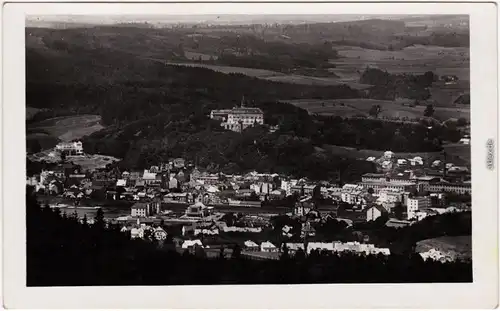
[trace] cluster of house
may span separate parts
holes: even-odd
[[[402,206],[404,210],[402,212],[406,220],[421,220],[427,216],[460,210],[460,208],[452,206],[442,207],[446,193],[462,194],[471,194],[471,181],[458,183],[449,182],[438,176],[430,176],[426,175],[420,176],[414,175],[411,171],[408,173],[398,173],[390,174],[368,173],[363,175],[361,182],[354,184],[346,184],[341,187],[321,187],[320,192],[323,197],[330,198],[338,202],[343,202],[352,206],[354,210],[363,211],[367,217],[363,219],[370,222],[385,214],[394,214],[396,207]],[[310,201],[311,197],[306,196],[300,199],[295,209],[295,214],[301,216],[309,213],[313,208],[303,202]]]
[[[341,253],[348,252],[358,254],[364,254],[368,255],[372,254],[376,255],[377,254],[390,255],[390,250],[387,248],[379,248],[372,244],[367,244],[356,242],[337,242],[312,242],[306,243],[306,248],[304,248],[304,243],[285,243],[291,254],[296,253],[299,249],[303,251],[306,249],[306,253],[309,254],[314,250],[323,251],[328,251],[336,253]]]
[[[396,158],[394,152],[390,151],[385,151],[381,157],[377,159],[376,157],[372,156],[369,157],[365,160],[369,162],[374,162],[381,166],[384,169],[390,169],[396,167],[408,167],[423,166],[424,164],[423,158],[419,156],[416,156],[412,158]]]
[[[413,169],[390,173],[369,173],[363,175],[361,181],[355,184],[346,184],[341,187],[336,184],[311,182],[305,179],[288,179],[278,175],[253,172],[242,175],[230,175],[202,172],[180,158],[142,171],[122,172],[117,168],[97,170],[91,173],[83,172],[80,167],[70,163],[64,163],[51,170],[44,170],[39,175],[28,177],[27,183],[35,187],[36,191],[59,195],[76,200],[88,197],[116,200],[127,200],[136,202],[131,209],[131,217],[147,217],[162,214],[161,204],[182,203],[189,206],[185,217],[206,217],[210,215],[210,208],[204,205],[222,205],[246,207],[260,207],[264,201],[282,199],[295,193],[304,198],[320,195],[324,198],[329,198],[337,202],[345,202],[357,209],[366,210],[366,220],[374,220],[386,213],[393,213],[395,207],[401,204],[405,207],[406,220],[420,220],[430,215],[449,211],[440,207],[433,207],[435,199],[442,199],[442,193],[471,194],[471,181],[459,182],[451,182],[437,174],[415,174]],[[298,204],[293,214],[301,216],[309,213],[311,209],[302,204]],[[431,194],[424,196],[415,194],[427,192]]]
[[[209,204],[224,204],[238,206],[259,207],[262,201],[284,198],[291,190],[285,186],[283,190],[275,180],[278,176],[277,174],[259,174],[254,172],[243,175],[227,175],[216,173],[201,172],[198,168],[188,164],[181,158],[141,171],[120,171],[117,167],[98,169],[91,172],[83,171],[80,166],[69,163],[58,164],[49,170],[44,170],[39,174],[27,177],[27,184],[35,187],[35,191],[53,195],[63,195],[68,198],[74,199],[87,198],[136,201],[148,201],[159,197],[164,203],[183,203],[187,204],[199,201]]]
[[[138,220],[136,225],[130,226],[123,226],[120,232],[129,232],[131,239],[149,239],[153,240],[154,239],[160,241],[164,241],[167,237],[167,233],[162,227],[158,226],[156,227],[147,225],[143,223],[141,224]]]
[[[192,223],[188,225],[184,225],[181,230],[183,236],[197,236],[201,235],[206,236],[215,236],[221,233],[230,233],[234,232],[247,233],[261,233],[263,229],[261,226],[249,227],[251,226],[229,226],[223,221],[212,221],[204,219],[206,223],[202,222]]]
[[[419,253],[419,254],[422,258],[425,261],[430,260],[435,261],[439,261],[444,263],[447,262],[451,262],[455,261],[455,256],[453,256],[453,254],[440,251],[433,248],[429,250],[428,251]]]
[[[379,176],[379,181],[376,180],[377,176],[369,175],[370,182],[362,185],[366,188],[374,189],[374,193],[379,195],[376,199],[376,203],[390,212],[396,205],[401,204],[406,207],[405,212],[407,219],[412,220],[420,220],[428,216],[448,212],[453,212],[458,208],[450,206],[444,207],[439,204],[433,204],[433,202],[443,202],[447,193],[462,194],[471,194],[471,182],[453,183],[438,177],[430,176],[409,176],[402,181],[402,176],[398,174],[396,178]],[[391,187],[379,188],[382,179],[382,183],[386,183]],[[415,195],[415,193],[426,193],[429,195]]]
[[[280,248],[276,246],[271,242],[267,241],[262,242],[259,244],[250,240],[246,240],[243,244],[242,250],[248,252],[259,252],[276,253],[280,251]],[[210,248],[210,245],[205,245],[201,240],[197,239],[195,240],[185,240],[179,244],[182,249],[192,249],[197,247],[206,248]]]
[[[379,159],[373,156],[368,157],[366,161],[375,163],[380,166],[382,170],[405,169],[416,169],[423,168],[425,163],[423,158],[419,156],[415,156],[410,158],[397,157],[394,152],[390,151],[386,151]],[[449,172],[455,172],[468,173],[469,169],[465,166],[460,166],[450,162],[446,162],[441,160],[435,160],[429,163],[431,168],[441,168]],[[460,141],[460,143],[465,144],[470,144],[470,138],[467,134]]]

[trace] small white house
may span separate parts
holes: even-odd
[[[470,145],[470,138],[463,138],[461,139],[460,139],[459,143],[462,144],[466,145]]]
[[[441,161],[440,160],[436,160],[434,161],[433,161],[431,166],[435,167],[441,165]]]
[[[248,240],[244,242],[244,246],[246,250],[251,251],[258,251],[259,249],[259,245],[256,243],[250,240]]]
[[[382,167],[385,168],[390,168],[392,166],[392,162],[388,160],[382,162]]]
[[[366,220],[369,221],[373,221],[377,219],[383,215],[385,213],[387,213],[386,209],[382,207],[377,206],[373,206],[366,210]]]
[[[142,228],[132,228],[131,231],[131,238],[134,239],[138,239],[136,238],[143,239],[144,237],[144,229]]]
[[[165,240],[167,236],[167,235],[166,231],[162,228],[161,227],[157,227],[154,232],[154,236],[156,240]]]
[[[184,249],[192,248],[198,245],[198,246],[203,247],[203,245],[201,241],[199,240],[185,240],[182,245],[181,247]]]
[[[384,151],[384,157],[390,159],[393,157],[394,157],[394,152],[390,151],[386,151],[385,153]]]
[[[293,228],[291,226],[285,225],[284,227],[283,225],[282,231],[282,235],[285,236],[290,237],[292,236],[291,231]]]
[[[278,252],[278,248],[275,245],[268,241],[261,243],[260,248],[262,252]]]

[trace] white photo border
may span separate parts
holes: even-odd
[[[67,3],[18,2],[4,3],[2,24],[3,68],[2,172],[3,196],[3,298],[5,308],[122,308],[130,309],[159,308],[305,308],[494,308],[498,303],[498,188],[497,161],[494,170],[488,170],[486,164],[487,153],[486,142],[492,138],[498,145],[498,114],[497,3],[444,2],[426,3],[412,2],[286,3],[210,3],[206,2],[188,3]],[[173,15],[206,14],[329,14],[412,14],[468,14],[470,18],[470,73],[471,101],[476,109],[471,109],[472,151],[473,283],[411,284],[338,284],[322,285],[178,286],[66,287],[26,287],[25,162],[26,153],[25,144],[25,15],[120,15],[157,14],[160,12]]]

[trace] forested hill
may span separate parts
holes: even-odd
[[[364,92],[343,85],[329,86],[303,85],[274,82],[236,74],[225,74],[202,68],[167,65],[138,56],[161,52],[162,45],[167,56],[176,53],[168,39],[163,46],[163,37],[154,39],[152,32],[159,36],[168,30],[156,30],[127,27],[99,27],[90,29],[71,29],[49,32],[43,29],[27,29],[26,69],[27,73],[27,107],[47,108],[51,115],[85,113],[100,114],[107,128],[84,138],[86,152],[110,155],[123,159],[124,168],[143,168],[171,157],[198,158],[199,164],[211,170],[237,173],[248,170],[271,171],[301,177],[305,176],[316,179],[329,179],[345,172],[347,181],[359,178],[360,174],[375,171],[373,165],[367,162],[339,157],[322,150],[323,145],[339,145],[357,148],[413,152],[442,150],[440,138],[446,129],[435,125],[430,132],[425,125],[403,125],[373,120],[345,120],[341,118],[311,116],[305,110],[276,102],[281,98],[335,99],[358,98],[365,96]],[[279,125],[279,130],[271,134],[266,127],[247,130],[242,134],[222,130],[217,123],[207,118],[212,109],[230,108],[240,103],[242,96],[248,99],[247,105],[264,109],[266,124]],[[140,40],[125,50],[125,41]],[[348,171],[356,172],[353,177]]]
[[[27,71],[27,105],[36,108],[72,108],[79,112],[99,112],[107,125],[119,121],[133,121],[149,116],[181,110],[188,110],[193,105],[199,108],[206,104],[204,112],[211,109],[232,107],[240,101],[243,95],[256,102],[275,100],[279,98],[354,98],[362,96],[359,92],[344,85],[328,86],[299,85],[266,81],[238,74],[224,74],[202,68],[175,66],[169,66],[156,62],[137,58],[133,55],[103,47],[94,49],[78,47],[63,51],[28,48],[26,53]]]

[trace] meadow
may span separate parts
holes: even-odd
[[[346,84],[353,88],[360,89],[364,89],[370,87],[369,85],[362,84],[356,81],[341,78],[331,77],[318,77],[293,74],[287,74],[275,71],[243,67],[228,66],[197,63],[176,63],[168,62],[169,65],[185,66],[192,67],[199,67],[208,69],[227,74],[241,74],[252,77],[270,81],[294,84],[325,86],[332,86]]]
[[[449,145],[444,145],[443,147],[447,154],[451,156],[452,157],[457,157],[462,159],[467,162],[466,163],[470,164],[471,162],[471,147],[470,145],[458,144],[447,144]]]
[[[431,88],[431,99],[435,106],[452,106],[455,99],[462,94],[469,93],[470,68],[469,59],[469,52],[468,48],[451,48],[432,46],[411,46],[399,51],[388,51],[372,50],[358,47],[344,46],[338,46],[333,48],[337,49],[341,58],[329,61],[337,67],[331,70],[345,82],[355,82],[359,81],[360,76],[367,67],[371,67],[385,70],[390,73],[404,73],[420,75],[428,71],[432,71],[439,76],[448,75],[456,75],[459,79],[459,83],[452,85],[446,85],[441,81],[435,82]]]
[[[411,107],[408,105],[413,102],[409,100],[398,100],[394,101],[361,98],[357,99],[323,100],[311,99],[289,100],[282,100],[282,102],[287,102],[306,110],[311,114],[328,115],[334,115],[342,117],[352,117],[361,116],[368,117],[370,108],[374,105],[380,105],[382,110],[379,116],[380,119],[389,118],[397,118],[401,119],[406,118],[409,120],[415,120],[423,117],[426,106],[422,105]],[[435,111],[433,117],[441,122],[452,118],[456,119],[463,118],[470,120],[470,109],[467,107],[434,107]]]
[[[449,252],[456,253],[460,258],[469,259],[469,261],[472,257],[472,241],[471,236],[444,236],[436,238],[429,239],[417,242],[416,249],[417,252],[425,252],[431,249],[435,249],[444,252]]]
[[[79,115],[75,116],[52,118],[28,125],[28,131],[34,134],[38,132],[42,132],[59,139],[63,141],[71,141],[75,139],[78,139],[84,136],[89,135],[104,128],[100,123],[101,119],[100,115]]]
[[[241,74],[246,75],[252,77],[261,78],[265,78],[279,76],[284,76],[284,74],[279,72],[269,70],[240,67],[224,66],[220,65],[216,65],[197,63],[179,63],[167,62],[167,64],[172,65],[191,67],[200,67],[227,74]]]
[[[362,71],[368,66],[386,70],[391,73],[406,73],[421,74],[427,71],[432,71],[439,75],[456,75],[460,80],[469,81],[469,52],[468,48],[451,48],[432,46],[426,46],[416,45],[397,51],[387,51],[373,50],[357,47],[335,46],[341,58],[329,61],[341,69],[348,69],[352,72]]]

